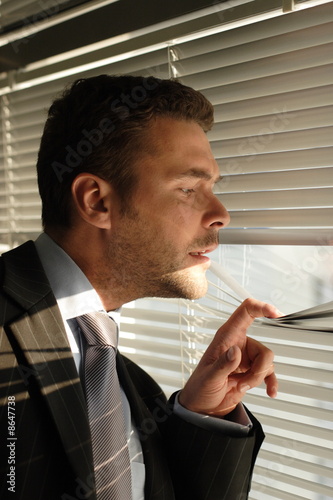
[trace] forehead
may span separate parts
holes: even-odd
[[[213,156],[207,136],[200,126],[194,121],[177,120],[169,118],[160,117],[153,121],[147,132],[145,141],[148,141],[148,153],[141,164],[142,168],[138,168],[144,176],[149,175],[159,176],[165,179],[190,175],[201,170],[203,178],[206,171],[208,177],[216,178],[219,173],[218,166]]]

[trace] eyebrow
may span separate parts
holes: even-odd
[[[181,179],[186,178],[191,178],[193,177],[206,180],[212,180],[213,178],[215,184],[219,182],[223,179],[223,175],[219,175],[214,179],[212,175],[211,175],[206,171],[199,168],[193,168],[181,173],[176,177]]]

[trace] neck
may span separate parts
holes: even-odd
[[[59,231],[45,230],[45,233],[67,253],[85,275],[99,296],[105,310],[110,311],[120,308],[123,304],[129,302],[139,297],[133,292],[131,294],[131,288],[130,283],[126,284],[129,278],[125,275],[121,276],[121,270],[117,270],[113,269],[112,256],[108,256],[107,247],[108,244],[102,236],[97,238],[88,231],[82,237],[73,231]]]

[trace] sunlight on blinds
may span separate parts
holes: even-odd
[[[36,184],[35,162],[47,109],[58,92],[76,78],[94,76],[102,73],[168,77],[173,74],[183,83],[201,90],[214,105],[216,124],[208,136],[224,178],[216,194],[231,212],[231,227],[220,232],[220,248],[212,255],[251,296],[274,304],[287,314],[333,300],[333,278],[332,221],[333,209],[332,84],[333,2],[296,1],[297,10],[284,15],[280,6],[294,3],[275,0],[213,2],[209,11],[162,26],[154,26],[150,32],[130,33],[119,39],[80,49],[0,76],[1,112],[0,157],[0,247],[6,249],[38,236],[40,229],[40,202]],[[276,355],[276,370],[281,384],[277,400],[270,400],[262,387],[253,390],[245,397],[248,406],[262,422],[267,436],[255,468],[250,500],[333,500],[333,413],[332,388],[333,332],[280,328],[257,321],[249,333],[273,349]],[[199,301],[142,299],[123,307],[120,344],[121,351],[149,372],[169,395],[179,389],[186,381],[213,335],[239,303],[236,293],[210,271],[210,286],[206,297]],[[13,7],[6,0],[6,10]]]
[[[203,92],[215,107],[215,125],[208,135],[223,178],[216,193],[232,215],[229,227],[221,236],[221,243],[243,243],[247,237],[254,241],[262,227],[261,242],[269,245],[271,234],[276,242],[282,233],[285,244],[290,234],[290,243],[296,244],[298,234],[300,244],[319,244],[319,238],[326,238],[326,245],[332,241],[333,199],[333,162],[332,147],[333,125],[333,94],[332,90],[333,70],[333,11],[331,2],[312,9],[311,14],[306,10],[258,22],[254,25],[246,25],[198,39],[176,42],[172,48],[172,60],[173,72],[182,82]]]
[[[280,247],[240,246],[222,246],[213,255],[214,262],[221,262],[231,276],[231,288],[219,279],[216,272],[209,272],[210,284],[208,294],[199,301],[145,299],[123,310],[121,350],[135,361],[143,365],[162,385],[168,394],[180,388],[195,368],[204,350],[221,324],[225,322],[241,301],[237,296],[241,290],[242,298],[249,295],[272,303],[286,313],[296,312],[315,305],[333,300],[333,249],[329,247],[285,247],[282,252]],[[256,464],[250,496],[251,500],[285,499],[290,500],[328,500],[332,498],[333,476],[333,326],[330,320],[330,331],[305,330],[296,326],[284,328],[257,320],[250,329],[249,334],[271,348],[275,354],[275,366],[279,381],[279,396],[273,400],[266,395],[264,387],[252,389],[246,396],[245,403],[262,423],[266,434],[266,438]],[[234,279],[239,284],[239,290],[234,287]],[[179,363],[183,373],[179,374]]]

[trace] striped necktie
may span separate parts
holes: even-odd
[[[86,346],[83,358],[84,368],[84,382],[92,440],[92,445],[97,496],[97,500],[131,500],[132,496],[131,489],[131,479],[130,462],[125,430],[124,417],[119,382],[116,369],[116,351],[118,331],[117,324],[104,312],[94,312],[76,318],[79,326],[86,339]]]

